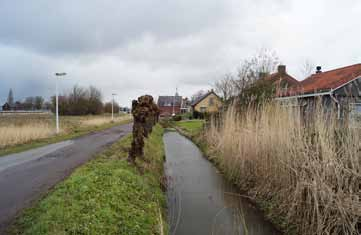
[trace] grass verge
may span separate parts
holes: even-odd
[[[39,235],[46,234],[120,234],[133,235],[167,234],[167,228],[161,228],[166,224],[165,220],[166,216],[163,209],[166,205],[165,197],[160,187],[163,174],[164,148],[162,139],[163,129],[157,124],[145,144],[145,156],[143,160],[137,160],[137,168],[126,161],[127,153],[131,143],[131,135],[124,138],[99,155],[93,160],[78,169],[66,180],[55,187],[53,191],[40,201],[32,208],[26,209],[9,230],[10,234],[35,234]]]
[[[189,137],[193,137],[199,135],[199,134],[203,129],[204,124],[204,120],[189,120],[187,121],[182,121],[174,122],[174,127],[179,130],[180,130]]]
[[[104,130],[115,126],[129,123],[133,120],[130,119],[126,120],[106,123],[104,124],[89,126],[86,125],[82,126],[74,126],[68,131],[62,133],[58,135],[54,135],[50,137],[35,140],[31,140],[30,142],[4,147],[6,148],[0,148],[0,157],[6,155],[20,152],[35,148],[44,146],[50,144],[56,143],[62,141],[71,139],[82,136],[88,134],[92,132]]]

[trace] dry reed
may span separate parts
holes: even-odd
[[[112,120],[110,116],[97,116],[91,117],[89,118],[81,121],[81,125],[88,126],[98,126],[110,123],[112,122]],[[124,115],[120,116],[116,115],[114,118],[113,122],[119,122],[132,119],[130,115]]]
[[[0,149],[20,144],[29,143],[33,141],[51,137],[55,135],[55,123],[53,115],[16,115],[0,116]],[[90,130],[94,127],[96,127],[112,123],[110,115],[105,115],[103,116],[62,116],[60,119],[61,134],[65,135],[68,134],[83,130]],[[115,115],[114,122],[119,122],[132,119],[130,115],[123,115],[121,116]]]
[[[36,140],[49,137],[54,134],[54,128],[51,128],[48,124],[44,123],[34,123],[31,125],[16,126],[14,125],[4,126],[0,126],[0,148],[3,148],[7,146],[11,146]]]
[[[252,197],[267,204],[268,215],[272,218],[283,218],[285,227],[294,229],[298,234],[320,235],[327,234],[360,234],[361,224],[361,160],[360,156],[361,144],[361,135],[360,130],[344,126],[341,127],[334,115],[316,109],[314,117],[306,127],[297,108],[284,107],[277,104],[266,104],[256,110],[251,108],[242,114],[237,113],[234,106],[230,107],[219,122],[212,121],[206,132],[205,137],[211,151],[229,178],[235,182],[242,190],[246,190]]]

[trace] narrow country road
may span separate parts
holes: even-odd
[[[131,132],[132,124],[126,124],[90,134],[71,140],[58,143],[16,154],[0,157],[0,234],[4,234],[6,229],[18,213],[23,209],[31,205],[32,202],[46,193],[49,189],[69,175],[75,168],[86,162],[98,153],[122,137]]]

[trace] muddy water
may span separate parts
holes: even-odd
[[[166,172],[168,179],[168,216],[170,227],[170,234],[175,235],[201,235],[205,234],[224,235],[242,234],[249,235],[275,235],[281,234],[275,230],[270,223],[264,220],[263,215],[246,200],[240,196],[235,188],[224,180],[222,176],[212,164],[204,158],[201,151],[190,141],[186,138],[175,132],[168,132],[164,135],[164,139],[166,154]]]

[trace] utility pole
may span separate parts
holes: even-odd
[[[56,77],[56,132],[58,135],[59,131],[59,117],[58,100],[58,78],[62,78],[61,77],[66,75],[66,73],[62,72],[64,73],[55,73]]]
[[[117,94],[113,93],[112,96],[112,122],[114,119],[114,96]]]
[[[173,99],[173,109],[172,116],[175,116],[175,104],[177,96],[176,98],[177,95],[178,97],[178,89],[176,86],[176,91],[175,95]]]

